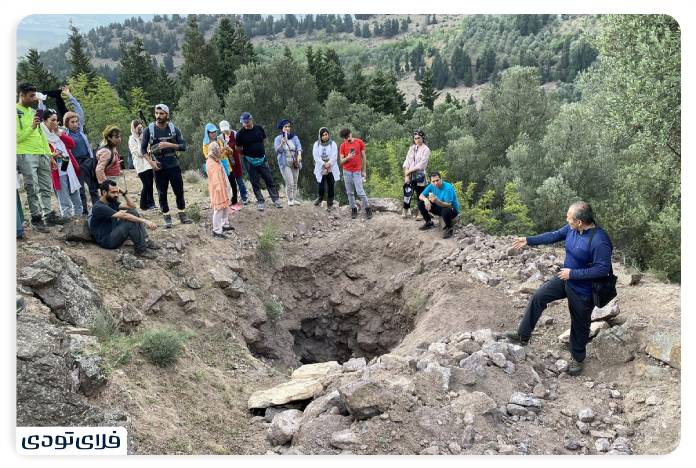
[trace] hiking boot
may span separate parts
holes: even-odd
[[[224,231],[234,231],[235,229],[234,227],[230,225],[225,225],[227,226],[223,226],[222,229]]]
[[[373,215],[371,208],[368,206],[367,208],[366,206],[365,213],[366,219],[370,219],[374,216]]]
[[[257,202],[257,210],[260,211],[264,211],[265,207],[265,203],[263,202]]]
[[[155,250],[159,250],[160,248],[160,246],[156,243],[153,241],[149,239],[147,239],[146,242],[146,246],[148,249]]]
[[[158,255],[154,252],[146,248],[141,251],[134,251],[135,256],[142,258],[151,259],[156,259]]]
[[[46,224],[41,216],[40,215],[38,216],[32,216],[31,221],[31,226],[33,230],[44,233],[49,233],[50,231],[49,227]]]
[[[186,212],[181,211],[177,213],[180,220],[181,224],[191,224],[192,222],[192,220],[188,218]]]
[[[422,226],[419,228],[419,230],[424,231],[434,228],[435,225],[434,224],[432,221],[428,221],[430,222],[427,222]]]
[[[275,207],[279,209],[283,207],[282,203],[281,203],[280,199],[277,199],[273,202]]]
[[[519,344],[523,346],[527,345],[529,341],[529,337],[521,337],[517,331],[507,331],[503,333],[503,336],[513,343]]]
[[[227,239],[227,236],[223,233],[218,233],[214,231],[213,232],[213,237],[223,239]]]
[[[319,206],[321,204],[322,200],[322,198],[318,198],[318,196],[313,202],[314,206]]]
[[[443,234],[443,239],[448,239],[452,237],[453,235],[453,228],[449,227],[451,228],[445,228]]]
[[[577,361],[575,358],[571,358],[568,369],[567,371],[568,375],[575,376],[579,375],[582,371],[585,364],[581,361]]]
[[[66,219],[62,217],[57,215],[54,211],[52,211],[47,215],[45,216],[45,220],[46,224],[50,226],[55,225],[62,225],[67,221]]]
[[[169,229],[173,227],[171,215],[170,214],[166,214],[164,215],[165,227],[167,229]]]
[[[357,208],[353,207],[355,208],[351,208],[351,218],[356,220],[358,212]]]

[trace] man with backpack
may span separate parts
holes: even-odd
[[[164,104],[156,104],[155,109],[155,122],[151,122],[143,131],[141,142],[141,151],[154,171],[156,185],[159,197],[159,205],[165,221],[165,228],[172,228],[172,222],[168,202],[168,190],[170,183],[175,196],[179,219],[182,224],[190,224],[191,222],[185,211],[185,201],[182,175],[177,156],[177,151],[186,151],[186,144],[180,131],[174,124],[169,121],[169,107]]]
[[[570,350],[572,358],[568,371],[568,375],[577,375],[582,372],[590,330],[592,312],[594,308],[593,295],[593,282],[613,276],[611,261],[613,246],[608,234],[595,224],[592,208],[587,202],[579,201],[570,206],[566,216],[567,224],[559,230],[528,237],[517,238],[513,243],[513,248],[520,249],[527,245],[541,245],[565,241],[566,255],[563,268],[558,272],[556,277],[546,282],[536,290],[530,299],[517,331],[506,332],[505,336],[512,341],[523,345],[527,344],[538,320],[548,304],[554,301],[567,298],[571,319]]]
[[[99,198],[98,189],[98,183],[96,177],[96,159],[87,137],[84,131],[84,123],[85,119],[84,112],[78,100],[72,95],[68,86],[62,86],[62,91],[67,97],[74,111],[66,112],[63,117],[63,124],[68,130],[68,135],[75,141],[75,147],[72,151],[74,157],[78,163],[80,171],[78,176],[80,187],[80,193],[83,209],[83,214],[87,214],[88,208],[84,186],[87,185],[92,207]]]

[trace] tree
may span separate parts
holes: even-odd
[[[220,83],[218,76],[218,59],[216,51],[210,44],[206,42],[202,34],[199,29],[198,22],[195,15],[189,15],[182,49],[183,63],[179,70],[179,79],[181,84],[184,88],[188,87],[190,79],[194,75],[201,75],[206,76]]]
[[[367,101],[368,91],[368,80],[362,72],[363,66],[359,63],[354,63],[351,68],[351,74],[347,83],[345,96],[353,103],[364,103]]]
[[[529,208],[522,202],[517,186],[514,182],[509,182],[505,185],[504,194],[504,201],[502,213],[503,233],[521,236],[531,235],[533,224],[529,216]]]
[[[462,82],[465,86],[470,87],[473,85],[473,76],[471,68],[472,66],[470,57],[463,49],[460,45],[457,45],[454,50],[451,60],[451,68],[456,80]]]
[[[139,111],[143,111],[147,115],[149,104],[147,96],[144,90],[138,86],[127,91],[126,98],[126,103],[128,103],[128,108],[130,115],[135,116],[139,115]]]
[[[447,85],[449,78],[449,70],[447,64],[444,60],[439,53],[436,53],[431,66],[433,86],[437,89],[443,89]]]
[[[136,38],[130,46],[126,47],[125,44],[121,43],[121,57],[120,64],[117,71],[118,75],[116,86],[117,90],[122,97],[126,99],[126,105],[131,108],[133,103],[129,101],[128,92],[134,88],[138,88],[143,91],[146,97],[156,92],[156,81],[157,69],[151,57],[145,50],[143,42],[140,38]]]
[[[68,60],[70,67],[70,76],[75,77],[81,74],[85,74],[90,82],[94,80],[95,76],[95,73],[90,61],[90,58],[86,49],[85,39],[83,37],[79,32],[78,28],[71,24],[70,27],[70,34],[68,40],[68,44],[69,48],[68,52],[69,56]]]
[[[59,85],[57,78],[45,68],[39,57],[39,52],[35,49],[29,49],[25,58],[18,64],[17,71],[17,83],[28,82],[34,84],[38,89],[42,90],[55,89]]]
[[[330,48],[323,51],[318,51],[314,58],[315,77],[317,85],[319,102],[323,102],[331,91],[334,90],[343,93],[345,88],[345,77],[337,54],[335,50]]]
[[[398,120],[402,118],[402,114],[406,107],[404,100],[404,95],[398,88],[396,84],[396,77],[392,74],[385,75],[380,69],[371,76],[367,97],[367,102],[375,111],[394,115]]]
[[[422,104],[430,110],[433,110],[434,103],[439,95],[439,93],[435,91],[433,84],[433,76],[431,68],[427,68],[425,72],[422,80],[417,83],[420,85],[420,93],[418,97]]]

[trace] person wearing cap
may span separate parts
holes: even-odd
[[[175,196],[179,219],[182,224],[188,224],[192,222],[188,217],[185,211],[186,205],[184,195],[183,179],[177,156],[177,152],[186,150],[186,144],[180,130],[169,121],[169,107],[164,104],[156,104],[155,109],[155,122],[151,122],[143,132],[141,144],[141,152],[146,158],[155,172],[155,182],[158,192],[159,204],[165,223],[165,228],[172,228],[172,219],[169,212],[168,191],[170,183]]]
[[[16,140],[17,170],[22,174],[30,211],[32,228],[40,232],[49,233],[48,225],[56,224],[55,213],[52,217],[51,205],[52,185],[50,162],[51,151],[46,137],[40,126],[41,118],[31,106],[38,102],[36,87],[29,83],[21,83],[18,87],[18,101],[16,107]]]
[[[233,131],[229,122],[223,119],[219,125],[221,133],[217,139],[226,154],[231,165],[231,173],[229,177],[230,184],[233,192],[231,203],[233,209],[239,210],[240,206],[238,202],[238,191],[242,204],[248,205],[248,195],[243,178],[243,172],[240,153],[236,148],[236,132]]]
[[[324,194],[327,191],[327,211],[332,209],[334,198],[334,187],[335,181],[340,180],[340,175],[337,158],[338,156],[338,148],[335,142],[331,138],[328,128],[322,127],[319,131],[319,137],[313,146],[313,154],[315,166],[314,173],[318,186],[318,196],[314,201],[314,206],[319,206],[323,200]]]
[[[89,141],[84,131],[84,125],[85,119],[84,112],[78,100],[72,95],[68,86],[62,86],[62,92],[67,96],[73,111],[66,112],[63,116],[63,126],[68,129],[67,134],[75,141],[75,147],[72,152],[80,167],[79,175],[80,189],[80,197],[82,202],[83,214],[87,214],[88,210],[87,199],[85,189],[86,184],[92,206],[99,200],[99,188],[95,173],[96,163],[96,159]]]
[[[351,208],[351,214],[352,220],[356,218],[358,213],[354,191],[360,197],[365,213],[367,219],[372,218],[372,213],[367,196],[363,188],[363,182],[366,177],[366,152],[363,140],[353,137],[351,130],[347,128],[342,128],[339,134],[344,140],[339,149],[339,159],[343,169],[344,182],[349,201]]]
[[[292,122],[287,119],[281,119],[277,125],[277,129],[282,131],[274,140],[274,147],[276,151],[278,164],[286,186],[286,194],[288,206],[301,205],[300,201],[296,199],[298,192],[297,186],[299,175],[299,171],[302,166],[302,147],[299,139],[296,134],[292,133]]]
[[[248,112],[243,112],[240,117],[240,121],[242,128],[237,132],[236,139],[236,148],[240,151],[243,156],[244,164],[251,182],[253,191],[257,200],[257,209],[262,212],[265,207],[265,201],[260,189],[259,184],[261,177],[264,181],[269,194],[276,208],[282,208],[277,189],[273,180],[272,175],[265,156],[264,142],[266,135],[263,127],[254,124],[252,115]]]
[[[426,171],[430,154],[430,149],[425,143],[425,135],[423,131],[416,129],[413,133],[413,144],[410,146],[403,164],[404,176],[402,217],[405,219],[409,217],[410,201],[415,191],[417,200],[427,185]]]

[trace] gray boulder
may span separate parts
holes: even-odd
[[[302,417],[302,412],[298,410],[292,409],[281,412],[275,416],[268,430],[267,435],[268,440],[274,445],[283,445],[291,441],[296,432],[298,431]]]
[[[357,420],[368,419],[381,413],[387,411],[396,400],[396,395],[389,389],[382,386],[378,383],[373,381],[361,379],[347,384],[339,388],[340,395],[348,411]]]

